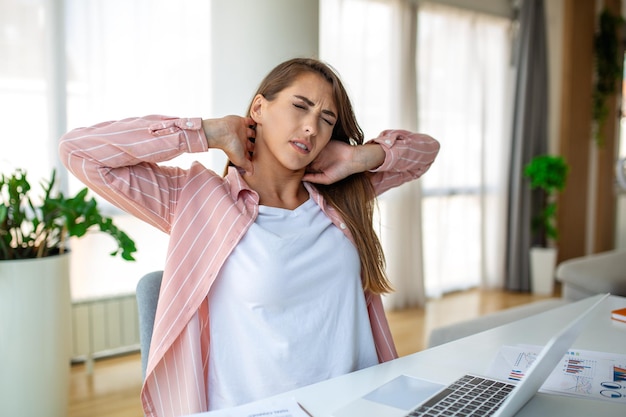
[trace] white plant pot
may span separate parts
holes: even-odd
[[[63,417],[67,416],[68,402],[71,344],[71,305],[69,281],[69,254],[38,259],[13,261],[0,261],[0,396],[0,416],[36,416]]]
[[[556,265],[557,253],[557,248],[549,248],[533,247],[530,251],[531,281],[531,289],[534,294],[543,295],[553,295],[554,289],[554,277]]]

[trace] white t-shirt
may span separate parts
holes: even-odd
[[[370,366],[378,363],[361,282],[359,257],[355,247],[321,210],[314,200],[310,199],[294,210],[260,206],[258,218],[228,259],[209,294],[210,343],[208,385],[209,409],[213,410],[242,404]]]

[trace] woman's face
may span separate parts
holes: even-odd
[[[306,72],[297,77],[292,85],[283,90],[271,101],[266,100],[261,94],[256,96],[251,107],[251,115],[257,124],[257,135],[255,145],[255,155],[261,161],[270,159],[290,170],[299,171],[307,167],[317,156],[330,140],[334,126],[337,121],[337,108],[333,97],[331,84],[319,75],[314,73]]]

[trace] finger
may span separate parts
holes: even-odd
[[[243,158],[247,160],[251,160],[252,158],[252,154],[254,150],[254,143],[249,141],[250,140],[246,140],[242,143],[242,147],[240,151],[242,151]]]
[[[305,173],[302,179],[305,181],[313,183],[322,184],[330,184],[330,180],[324,173],[310,172],[309,173]]]
[[[311,172],[308,172],[303,175],[302,180],[305,181],[314,183],[316,182],[315,179],[319,174]]]
[[[245,143],[246,152],[250,155],[254,150],[254,140],[250,138]]]
[[[239,162],[240,163],[234,164],[245,171],[250,174],[252,174],[254,171],[253,165],[251,161],[247,159],[244,159]]]
[[[253,164],[249,161],[247,161],[245,162],[247,163],[240,167],[245,170],[247,174],[252,175],[254,172],[254,168]]]

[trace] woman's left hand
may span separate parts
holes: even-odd
[[[362,172],[373,169],[381,165],[384,161],[385,153],[381,146],[374,143],[370,143],[365,145],[353,146],[337,140],[331,140],[324,148],[313,162],[309,165],[303,178],[304,181],[321,184],[332,184],[353,174],[358,172]]]

